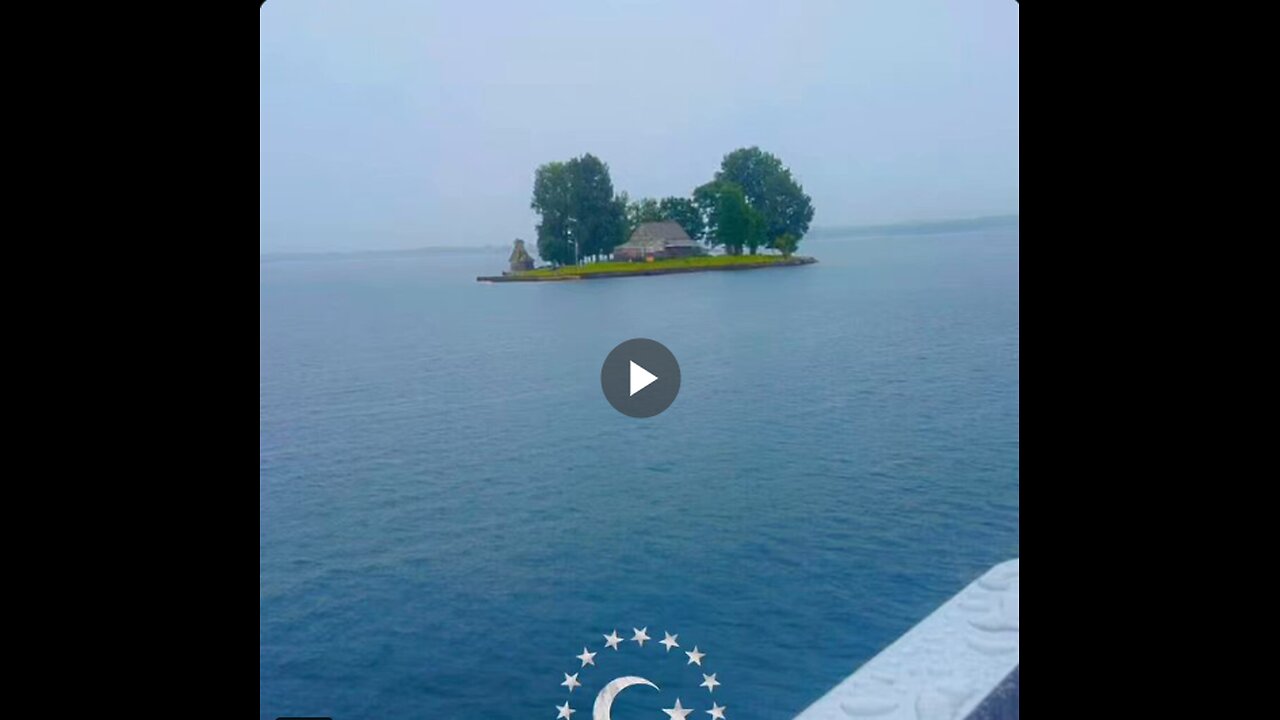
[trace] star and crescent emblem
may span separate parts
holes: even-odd
[[[648,688],[661,693],[661,688],[649,679],[634,675],[624,675],[608,680],[595,696],[589,720],[611,720],[611,711],[614,700],[624,691],[634,687]],[[590,668],[597,668],[597,656],[600,652],[584,646],[582,653],[574,658],[581,662],[574,673],[563,673],[565,680],[559,684],[567,688],[569,696],[562,705],[556,705],[558,720],[573,720],[572,715],[580,711],[571,706],[573,691],[584,683],[578,678]],[[643,649],[646,642],[654,639],[648,634],[648,627],[632,628],[632,637],[626,640],[614,629],[609,634],[602,634],[605,649],[621,652],[633,642],[637,649]],[[676,697],[672,707],[660,708],[668,720],[689,720],[690,715],[698,710],[699,702],[686,707],[684,701],[689,695],[684,698]],[[699,671],[706,670],[704,660],[709,655],[696,645],[690,650],[682,650],[687,659],[684,666],[695,666]],[[662,640],[655,643],[665,649],[662,655],[670,655],[673,649],[680,648],[679,635],[664,631]],[[721,684],[716,673],[699,672],[703,681],[699,686],[712,695]],[[713,720],[726,720],[726,707],[712,700],[710,709],[702,710]]]

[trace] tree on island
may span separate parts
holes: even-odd
[[[789,258],[796,250],[798,245],[798,241],[796,237],[788,232],[773,240],[772,246],[780,252],[785,258]]]
[[[541,215],[541,221],[537,226],[537,244],[539,255],[544,259],[558,265],[571,265],[589,257],[597,257],[609,253],[623,241],[626,229],[625,198],[615,196],[607,165],[589,153],[565,162],[553,162],[542,165],[536,171],[531,207]]]
[[[705,219],[704,239],[710,247],[722,246],[728,255],[741,255],[744,248],[749,248],[752,254],[765,242],[765,218],[761,213],[750,206],[742,188],[735,183],[723,181],[713,181],[695,189],[693,201]]]
[[[754,255],[758,246],[776,246],[777,240],[788,233],[792,238],[792,252],[807,231],[814,214],[811,199],[793,177],[790,170],[775,156],[756,147],[735,150],[724,157],[720,168],[713,181],[732,183],[740,187],[748,204],[762,215],[764,224],[764,240],[753,245],[747,241],[743,243]]]

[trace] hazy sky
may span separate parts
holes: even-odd
[[[268,0],[260,11],[260,251],[386,249],[444,245],[508,244],[515,236],[533,240],[536,215],[528,208],[536,166],[590,152],[609,163],[615,188],[636,197],[684,195],[712,177],[724,153],[755,144],[783,159],[814,200],[814,227],[1017,213],[1018,207],[1018,4],[1013,0],[558,1],[490,2],[483,0]]]

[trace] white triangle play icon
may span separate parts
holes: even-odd
[[[634,362],[630,360],[630,396],[634,396],[638,392],[656,381],[658,377],[649,372]]]

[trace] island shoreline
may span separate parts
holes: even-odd
[[[590,273],[545,275],[508,274],[496,276],[477,276],[477,282],[496,283],[525,282],[557,282],[626,277],[638,277],[662,275],[720,271],[739,271],[781,267],[791,267],[815,264],[817,258],[797,256],[772,262],[760,263],[687,267],[645,268],[637,262],[638,270],[612,271]]]

